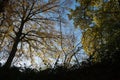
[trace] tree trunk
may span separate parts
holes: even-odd
[[[9,69],[14,58],[17,51],[17,47],[19,42],[20,42],[21,38],[19,37],[21,37],[24,24],[24,20],[23,22],[22,20],[21,25],[18,32],[16,34],[16,38],[15,38],[13,46],[9,56],[4,66],[2,66],[6,69]]]
[[[17,50],[18,42],[19,44],[19,38],[18,41],[17,39],[13,45],[12,49],[8,58],[7,61],[3,67],[7,69],[9,69],[14,58]]]

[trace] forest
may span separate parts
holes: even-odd
[[[0,0],[0,80],[120,80],[120,22],[120,0]]]

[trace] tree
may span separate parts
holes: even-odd
[[[91,58],[95,58],[92,60],[97,61],[101,61],[101,59],[110,59],[111,55],[115,55],[114,53],[119,50],[119,46],[120,47],[118,43],[119,37],[119,30],[120,30],[119,26],[120,20],[119,22],[120,17],[119,12],[120,14],[120,10],[119,1],[107,0],[79,0],[77,1],[81,4],[75,10],[71,10],[71,15],[69,17],[73,19],[74,21],[75,26],[79,26],[81,29],[83,33],[82,40],[82,44],[84,49],[88,55],[90,55]]]
[[[79,61],[76,56],[80,51],[82,48],[80,44],[80,43],[77,42],[77,38],[75,34],[74,35],[74,31],[73,33],[67,33],[69,34],[64,36],[65,39],[62,39],[61,49],[62,49],[64,55],[62,56],[64,56],[63,63],[64,67],[68,68],[71,67],[71,60],[72,62],[74,57],[75,59],[75,60],[79,66]],[[71,30],[71,32],[72,32],[72,31]]]
[[[5,68],[9,68],[10,67],[14,57],[15,57],[15,55],[25,54],[31,57],[32,59],[33,54],[39,53],[45,53],[49,52],[46,49],[46,48],[50,50],[51,51],[55,47],[49,44],[54,44],[55,40],[55,39],[59,37],[59,32],[56,31],[54,27],[55,24],[58,20],[59,22],[58,14],[59,14],[58,10],[60,9],[60,4],[61,4],[60,0],[50,0],[46,1],[40,0],[10,0],[9,2],[9,6],[11,6],[4,9],[6,10],[2,13],[5,14],[0,16],[4,16],[5,19],[3,20],[6,20],[5,23],[1,24],[1,33],[2,31],[1,37],[2,39],[0,45],[2,51],[4,47],[6,49],[9,51],[9,56],[7,60],[7,61],[4,66]],[[6,46],[7,45],[9,46]]]

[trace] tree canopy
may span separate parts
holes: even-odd
[[[4,54],[7,53],[8,56],[4,66],[6,68],[10,68],[10,66],[14,64],[17,61],[24,60],[24,58],[28,59],[29,61],[29,58],[34,67],[35,65],[34,56],[40,57],[44,65],[51,66],[50,63],[54,61],[54,65],[58,65],[56,64],[60,61],[58,60],[62,60],[63,64],[67,66],[69,66],[70,63],[72,58],[75,57],[75,59],[78,63],[77,57],[74,56],[81,50],[77,47],[81,44],[77,44],[76,46],[76,35],[71,32],[66,34],[62,33],[62,28],[64,23],[65,27],[67,25],[67,21],[65,16],[64,15],[64,14],[69,8],[67,4],[71,3],[70,2],[70,0],[24,0],[4,0],[6,1],[1,0],[0,4],[2,4],[0,7],[1,7],[0,14],[0,52]],[[2,55],[1,59],[5,58]]]
[[[82,39],[81,44],[82,42],[83,47],[86,52],[90,57],[95,58],[92,60],[97,61],[101,61],[101,59],[111,60],[113,58],[113,54],[114,56],[116,55],[118,56],[117,52],[118,53],[120,49],[119,40],[120,40],[119,35],[120,37],[120,2],[119,0],[113,1],[115,0],[77,0],[78,4],[79,2],[80,4],[75,10],[71,10],[71,15],[69,15],[69,18],[74,20],[74,23],[76,27],[80,27],[82,31]]]
[[[47,53],[48,52],[47,50],[56,52],[57,50],[55,46],[53,46],[56,38],[59,38],[59,32],[55,30],[55,26],[54,28],[55,23],[59,21],[59,16],[60,4],[61,4],[59,0],[50,0],[46,1],[40,0],[25,0],[27,1],[21,0],[9,0],[8,5],[4,7],[4,12],[2,12],[0,16],[1,17],[0,28],[1,26],[0,31],[1,34],[0,39],[1,37],[0,44],[0,48],[1,50],[5,49],[9,52],[9,56],[7,61],[5,64],[6,67],[10,67],[11,64],[15,55],[19,56],[22,54],[24,54],[32,58],[33,54],[38,54],[39,56],[43,53]],[[45,59],[44,60],[45,62]]]

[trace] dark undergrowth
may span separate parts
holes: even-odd
[[[18,69],[20,68],[13,67],[7,70],[3,70],[5,69],[1,67],[0,70],[0,80],[120,80],[120,64],[107,64],[97,63],[93,65],[87,65],[87,64],[83,66],[79,67],[81,68],[74,69],[75,67],[69,69],[63,68],[65,67],[60,67],[60,66],[55,69],[47,69],[43,71],[37,71],[33,69],[26,69],[22,72]]]

